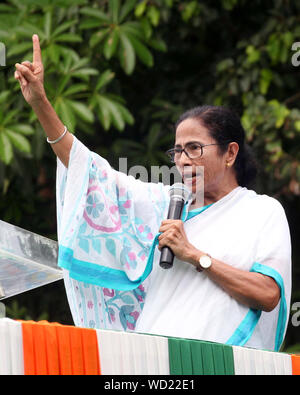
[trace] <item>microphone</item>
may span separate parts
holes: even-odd
[[[176,183],[171,186],[169,193],[170,195],[170,201],[167,219],[181,219],[182,211],[185,203],[189,201],[191,197],[191,193],[189,189],[185,185],[181,183]],[[161,254],[159,266],[167,270],[173,266],[174,255],[172,251],[169,247],[166,246],[161,249]]]

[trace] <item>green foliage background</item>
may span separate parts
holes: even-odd
[[[293,245],[293,303],[300,300],[299,212],[300,200],[300,102],[299,79],[300,67],[292,66],[292,55],[297,56],[291,45],[300,40],[300,3],[290,0],[222,0],[216,1],[140,0],[42,0],[7,0],[0,3],[0,40],[6,47],[6,67],[0,67],[0,218],[6,221],[51,238],[56,238],[55,189],[55,174],[56,160],[45,140],[44,134],[33,112],[23,99],[18,82],[14,80],[14,63],[32,59],[32,34],[37,33],[40,37],[45,73],[45,86],[48,97],[63,121],[88,147],[106,157],[118,169],[118,157],[128,157],[128,167],[138,164],[148,167],[167,163],[163,153],[172,145],[174,137],[174,122],[183,111],[200,104],[231,105],[239,111],[247,134],[247,140],[256,152],[261,167],[256,191],[276,197],[284,205],[290,225]],[[62,283],[57,283],[7,301],[7,314],[14,318],[47,319],[64,323],[72,323]],[[292,351],[300,350],[299,328],[291,325],[290,320],[284,350]]]

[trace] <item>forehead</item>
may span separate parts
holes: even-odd
[[[195,141],[205,144],[211,143],[213,139],[209,134],[207,128],[202,125],[199,121],[195,119],[190,118],[181,122],[178,126],[176,130],[175,145],[184,145],[188,142]]]

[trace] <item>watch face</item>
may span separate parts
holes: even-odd
[[[201,257],[199,262],[201,266],[205,269],[210,267],[211,265],[211,258],[209,256],[205,255]]]

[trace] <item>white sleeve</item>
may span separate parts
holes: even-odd
[[[59,233],[59,265],[70,271],[70,276],[79,280],[98,285],[113,288],[115,278],[119,278],[121,283],[117,281],[115,285],[120,287],[125,275],[130,282],[141,278],[146,269],[148,255],[162,219],[166,214],[169,202],[168,188],[161,184],[145,183],[125,174],[114,170],[105,159],[90,151],[78,140],[74,138],[68,169],[64,168],[62,164],[58,162],[57,181],[57,212]]]
[[[288,222],[283,208],[279,202],[272,198],[268,198],[267,204],[261,214],[265,219],[262,227],[260,231],[256,254],[256,259],[251,271],[263,274],[273,278],[280,289],[281,296],[280,301],[276,308],[271,312],[263,312],[257,329],[264,333],[274,333],[270,328],[275,328],[275,342],[274,350],[279,350],[284,338],[287,327],[290,308],[291,292],[291,242]]]

